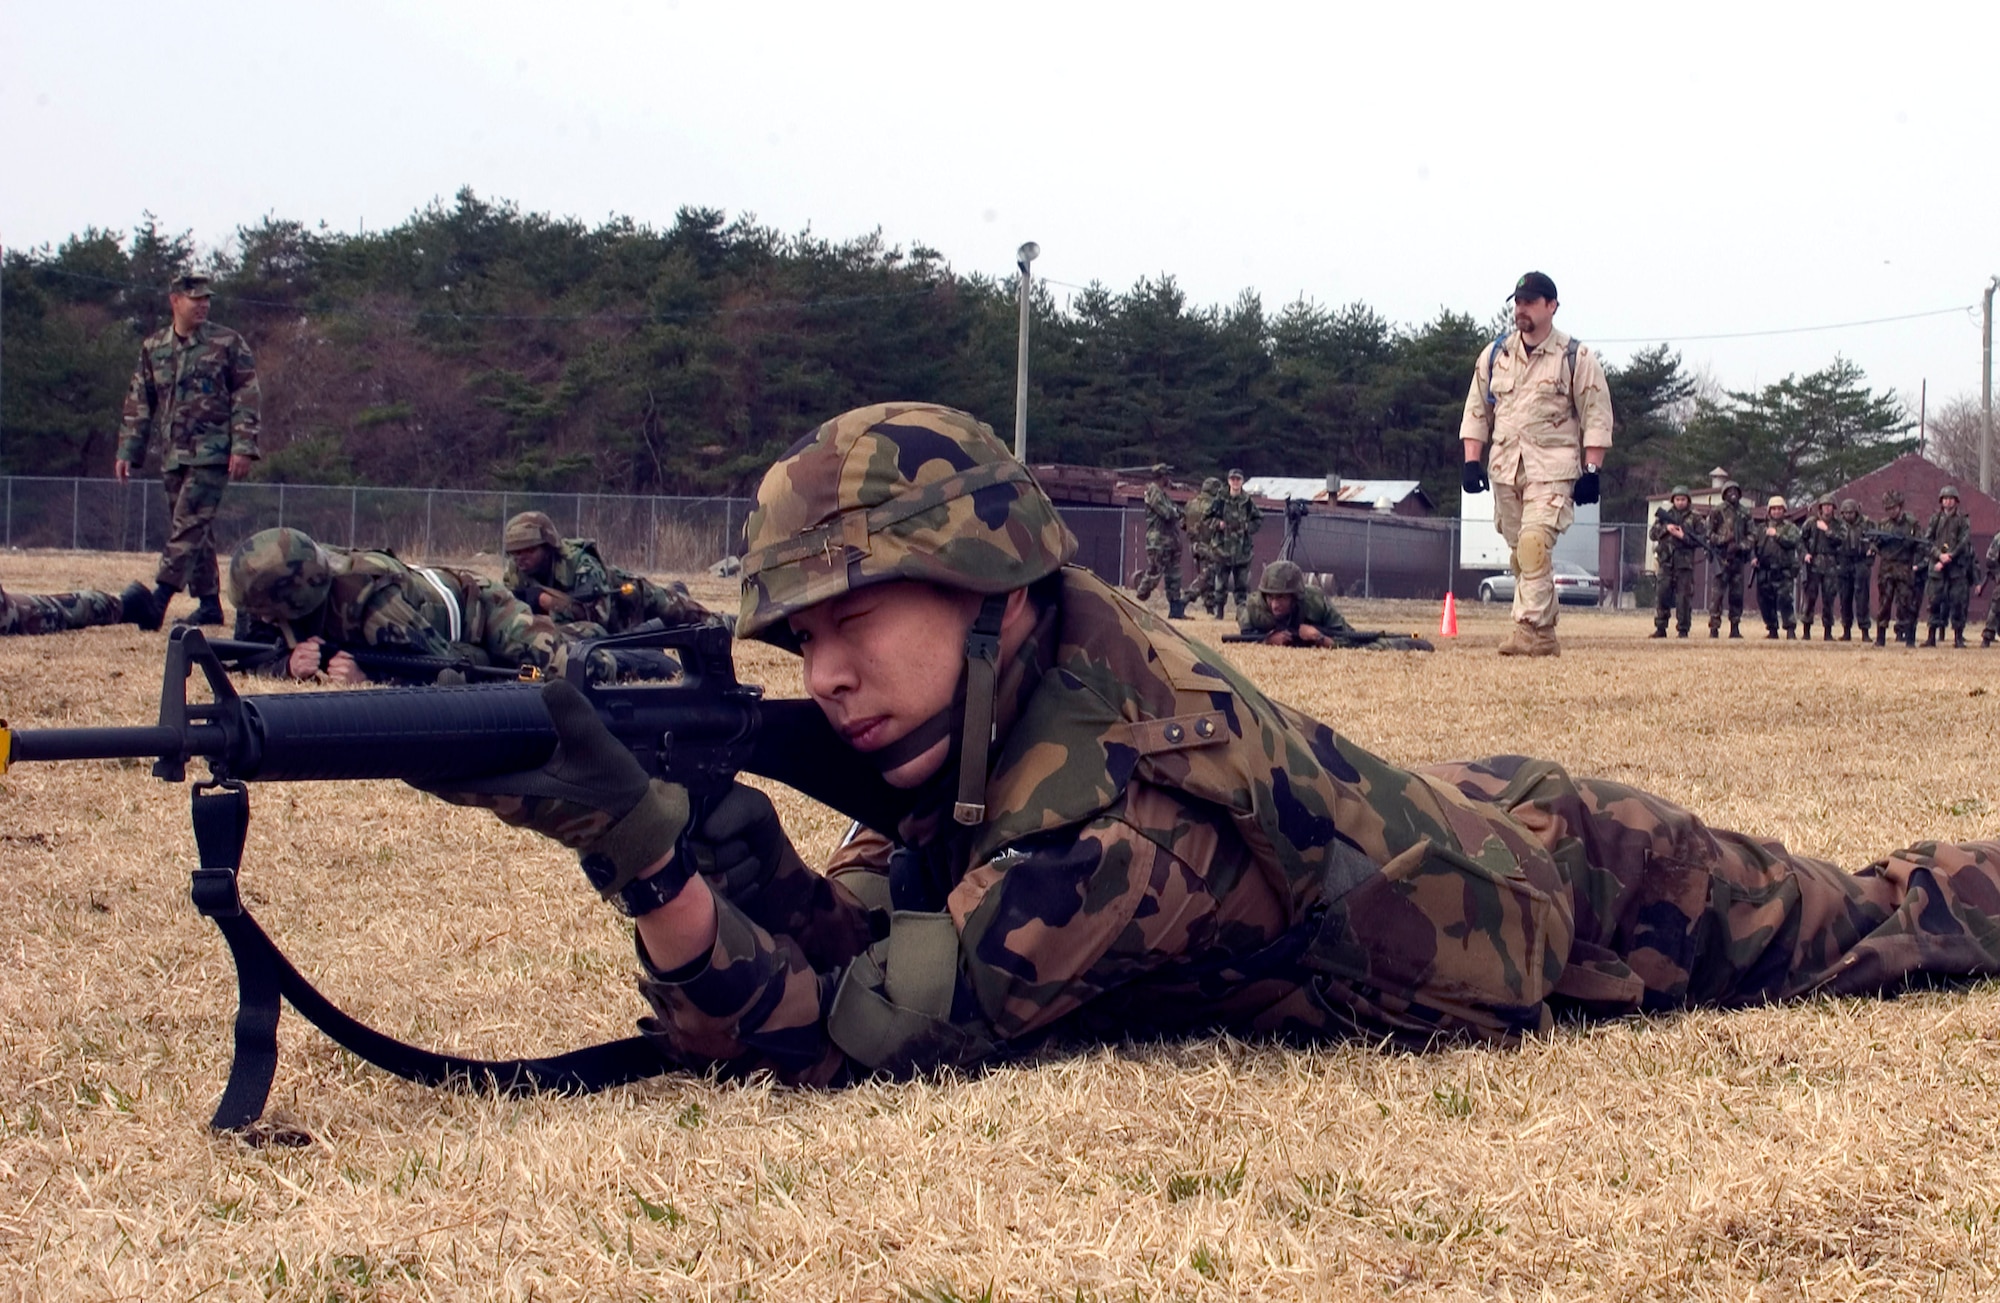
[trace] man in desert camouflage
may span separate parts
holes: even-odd
[[[1669,505],[1658,510],[1649,532],[1655,546],[1658,577],[1654,638],[1666,638],[1670,615],[1676,619],[1679,638],[1689,637],[1696,564],[1704,550],[1703,522],[1692,509],[1692,498],[1685,486],[1676,485],[1669,495]]]
[[[1707,536],[1713,546],[1713,566],[1709,603],[1709,637],[1718,638],[1723,617],[1727,613],[1730,638],[1741,638],[1740,627],[1744,603],[1744,576],[1752,555],[1752,540],[1755,524],[1751,511],[1741,505],[1742,489],[1734,480],[1724,482],[1719,504],[1710,510],[1706,523]]]
[[[1249,586],[1249,570],[1254,558],[1255,540],[1263,514],[1255,499],[1244,489],[1245,477],[1241,469],[1231,469],[1228,474],[1228,491],[1211,503],[1207,513],[1212,523],[1216,561],[1215,615],[1220,618],[1233,593],[1235,610],[1239,620],[1247,603]]]
[[[230,559],[229,594],[238,612],[237,637],[254,642],[281,642],[292,649],[282,668],[290,677],[309,678],[322,673],[335,683],[358,684],[369,678],[345,650],[325,657],[323,647],[355,646],[506,667],[548,668],[565,640],[547,616],[534,613],[499,583],[465,570],[407,565],[391,552],[322,545],[295,528],[262,530],[241,542]]]
[[[1513,294],[1514,328],[1479,352],[1461,423],[1463,492],[1478,493],[1493,489],[1495,525],[1510,549],[1510,568],[1517,578],[1513,607],[1514,628],[1498,648],[1500,655],[1560,655],[1556,632],[1559,608],[1553,572],[1555,541],[1574,522],[1574,507],[1599,501],[1600,468],[1612,444],[1613,420],[1608,387],[1600,362],[1592,351],[1552,325],[1559,306],[1555,282],[1542,272],[1530,272],[1517,280]]]
[[[55,594],[9,594],[0,587],[0,636],[46,634],[120,623],[131,623],[146,631],[158,630],[162,622],[161,613],[147,587],[134,581],[119,594],[87,589]]]
[[[1184,510],[1169,494],[1171,467],[1163,463],[1152,467],[1152,479],[1144,491],[1146,567],[1134,578],[1134,593],[1137,600],[1143,603],[1163,581],[1171,619],[1185,619],[1185,605],[1181,593],[1181,532]]]
[[[549,765],[508,779],[509,795],[455,796],[576,849],[590,884],[634,919],[648,1036],[667,1060],[693,1070],[815,1084],[994,1061],[1059,1033],[1114,1037],[1227,1029],[1245,1035],[1386,1037],[1417,1046],[1460,1037],[1502,1042],[1551,1029],[1562,1012],[1602,1015],[1892,990],[1913,976],[2000,972],[2000,843],[1920,843],[1851,875],[1767,840],[1712,831],[1685,809],[1617,782],[1573,779],[1557,764],[1514,757],[1402,770],[1262,693],[1224,661],[1069,561],[1077,546],[1044,494],[985,425],[949,408],[899,402],[847,412],[798,443],[765,476],[747,532],[740,634],[801,655],[805,689],[856,756],[907,796],[895,826],[851,833],[823,876],[802,863],[765,796],[740,784],[705,812],[680,787],[648,776],[567,681],[543,690],[560,742]]]
[[[1915,632],[1923,589],[1928,543],[1917,520],[1906,511],[1904,494],[1892,488],[1883,493],[1884,516],[1868,534],[1874,554],[1880,559],[1877,571],[1877,615],[1876,646],[1883,646],[1893,617],[1896,640],[1909,647],[1915,647]]]
[[[662,584],[604,562],[593,539],[563,539],[548,515],[531,510],[509,518],[503,530],[503,549],[509,556],[502,583],[534,611],[548,616],[556,625],[575,637],[622,633],[656,619],[670,626],[704,622],[714,618],[678,580]]]
[[[1218,591],[1218,560],[1216,544],[1218,522],[1210,512],[1210,508],[1223,491],[1222,479],[1214,476],[1204,478],[1200,492],[1191,499],[1185,511],[1190,552],[1197,568],[1191,594],[1211,618],[1221,618],[1224,598]]]
[[[1948,485],[1940,490],[1938,509],[1926,524],[1928,573],[1925,577],[1929,627],[1924,647],[1937,646],[1948,624],[1954,633],[1954,647],[1965,648],[1964,628],[1968,614],[1973,564],[1970,520],[1960,512],[1957,488]]]
[[[1836,566],[1834,584],[1842,625],[1841,641],[1851,641],[1853,629],[1858,622],[1862,642],[1868,641],[1871,620],[1870,605],[1870,580],[1874,554],[1867,538],[1869,524],[1855,499],[1849,498],[1841,501],[1835,528],[1836,538]]]
[[[1776,639],[1781,621],[1786,639],[1795,639],[1794,583],[1797,571],[1800,531],[1788,520],[1786,500],[1774,494],[1767,502],[1766,519],[1760,522],[1752,536],[1754,573],[1758,607],[1767,628],[1767,639]]]
[[[213,525],[227,482],[245,478],[258,457],[259,391],[252,352],[238,332],[208,321],[211,287],[207,276],[183,274],[172,282],[169,292],[171,321],[144,340],[123,410],[122,428],[113,468],[116,480],[125,483],[156,437],[162,446],[162,481],[167,500],[168,535],[156,577],[154,597],[163,616],[174,594],[187,589],[197,600],[197,610],[181,623],[218,626],[223,623]]]
[[[1819,613],[1823,624],[1823,641],[1831,641],[1841,536],[1836,518],[1836,504],[1831,495],[1823,495],[1815,503],[1801,527],[1800,562],[1800,621],[1803,639],[1810,641],[1815,613]]]

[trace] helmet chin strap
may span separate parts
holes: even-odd
[[[984,791],[993,725],[1001,629],[1007,594],[985,596],[965,639],[966,663],[953,701],[898,740],[869,754],[869,759],[884,775],[910,762],[951,736],[962,719],[958,792],[953,811],[955,821],[972,826],[984,821],[985,812]]]

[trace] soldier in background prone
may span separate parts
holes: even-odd
[[[124,484],[156,435],[162,444],[162,482],[167,500],[169,525],[153,595],[163,617],[174,594],[185,589],[198,599],[198,609],[180,623],[216,626],[223,624],[213,524],[227,482],[245,478],[258,455],[259,395],[254,360],[247,344],[237,332],[208,321],[211,288],[208,276],[179,276],[168,287],[172,321],[144,340],[123,410],[123,422],[113,470],[117,481]]]
[[[535,612],[544,615],[573,638],[625,632],[656,618],[670,626],[719,620],[690,595],[684,583],[661,584],[605,563],[591,539],[563,539],[547,514],[531,510],[511,517],[503,530],[503,548],[509,557],[503,576],[504,585]]]
[[[1692,510],[1691,496],[1685,486],[1676,485],[1670,495],[1670,506],[1658,510],[1649,532],[1655,546],[1659,582],[1653,638],[1665,638],[1670,613],[1677,618],[1678,638],[1688,638],[1691,625],[1695,562],[1705,547],[1702,520]]]
[[[1185,605],[1181,591],[1181,528],[1184,510],[1168,493],[1170,466],[1163,463],[1152,466],[1153,478],[1144,491],[1144,504],[1146,515],[1146,566],[1135,579],[1134,590],[1136,599],[1144,603],[1163,578],[1170,619],[1185,619]]]
[[[294,650],[283,668],[290,677],[309,678],[323,671],[334,683],[359,684],[369,679],[349,654],[336,654],[322,666],[321,643],[351,644],[441,658],[472,658],[489,665],[548,669],[565,640],[547,616],[537,615],[496,582],[466,571],[437,567],[411,567],[387,550],[368,550],[322,545],[295,528],[261,530],[242,542],[232,555],[228,580],[231,599],[238,611],[237,638],[253,641],[280,642]]]
[[[1265,645],[1433,651],[1431,644],[1418,637],[1355,629],[1346,621],[1321,587],[1306,583],[1302,569],[1292,560],[1277,560],[1266,566],[1239,622],[1240,634],[1224,641],[1258,641]]]
[[[146,631],[159,630],[163,616],[147,587],[135,581],[117,595],[89,589],[56,594],[8,594],[0,587],[0,636],[49,634],[100,625],[131,623]]]

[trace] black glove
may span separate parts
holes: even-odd
[[[1581,475],[1574,483],[1572,497],[1575,505],[1590,505],[1599,503],[1601,494],[1601,484],[1598,470],[1594,467],[1586,466]]]
[[[796,858],[771,801],[764,792],[738,783],[733,785],[700,824],[688,831],[682,844],[691,861],[690,870],[700,872],[723,896],[744,907],[787,861]]]
[[[1487,491],[1489,484],[1482,462],[1475,460],[1464,462],[1462,466],[1461,483],[1463,492],[1469,494],[1478,494]]]
[[[630,752],[613,737],[579,690],[565,679],[552,679],[542,688],[542,696],[558,737],[557,747],[543,768],[481,781],[477,791],[433,792],[448,802],[492,810],[503,822],[535,831],[579,852],[585,876],[604,898],[613,898],[678,842],[690,819],[687,789],[650,777]],[[678,856],[650,881],[660,902],[671,898],[692,872]]]

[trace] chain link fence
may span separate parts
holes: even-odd
[[[417,488],[240,483],[229,486],[216,524],[221,551],[258,529],[289,524],[333,545],[391,548],[414,559],[498,555],[505,520],[522,510],[544,510],[566,536],[594,538],[615,563],[651,572],[689,572],[739,551],[751,501],[745,498],[515,492]],[[1461,569],[1458,520],[1340,512],[1311,515],[1301,521],[1294,559],[1341,597],[1441,599],[1446,591],[1473,598],[1480,578],[1494,571]],[[166,509],[159,481],[0,476],[0,547],[156,552],[166,541]],[[1109,581],[1124,584],[1145,564],[1144,508],[1065,506],[1061,512],[1080,542],[1078,561]],[[1649,545],[1642,525],[1600,525],[1599,574],[1607,605],[1631,606],[1637,590],[1651,602],[1645,568]],[[1267,511],[1255,545],[1256,568],[1278,557],[1284,545],[1284,513]],[[1184,556],[1184,578],[1193,579],[1193,558]]]

